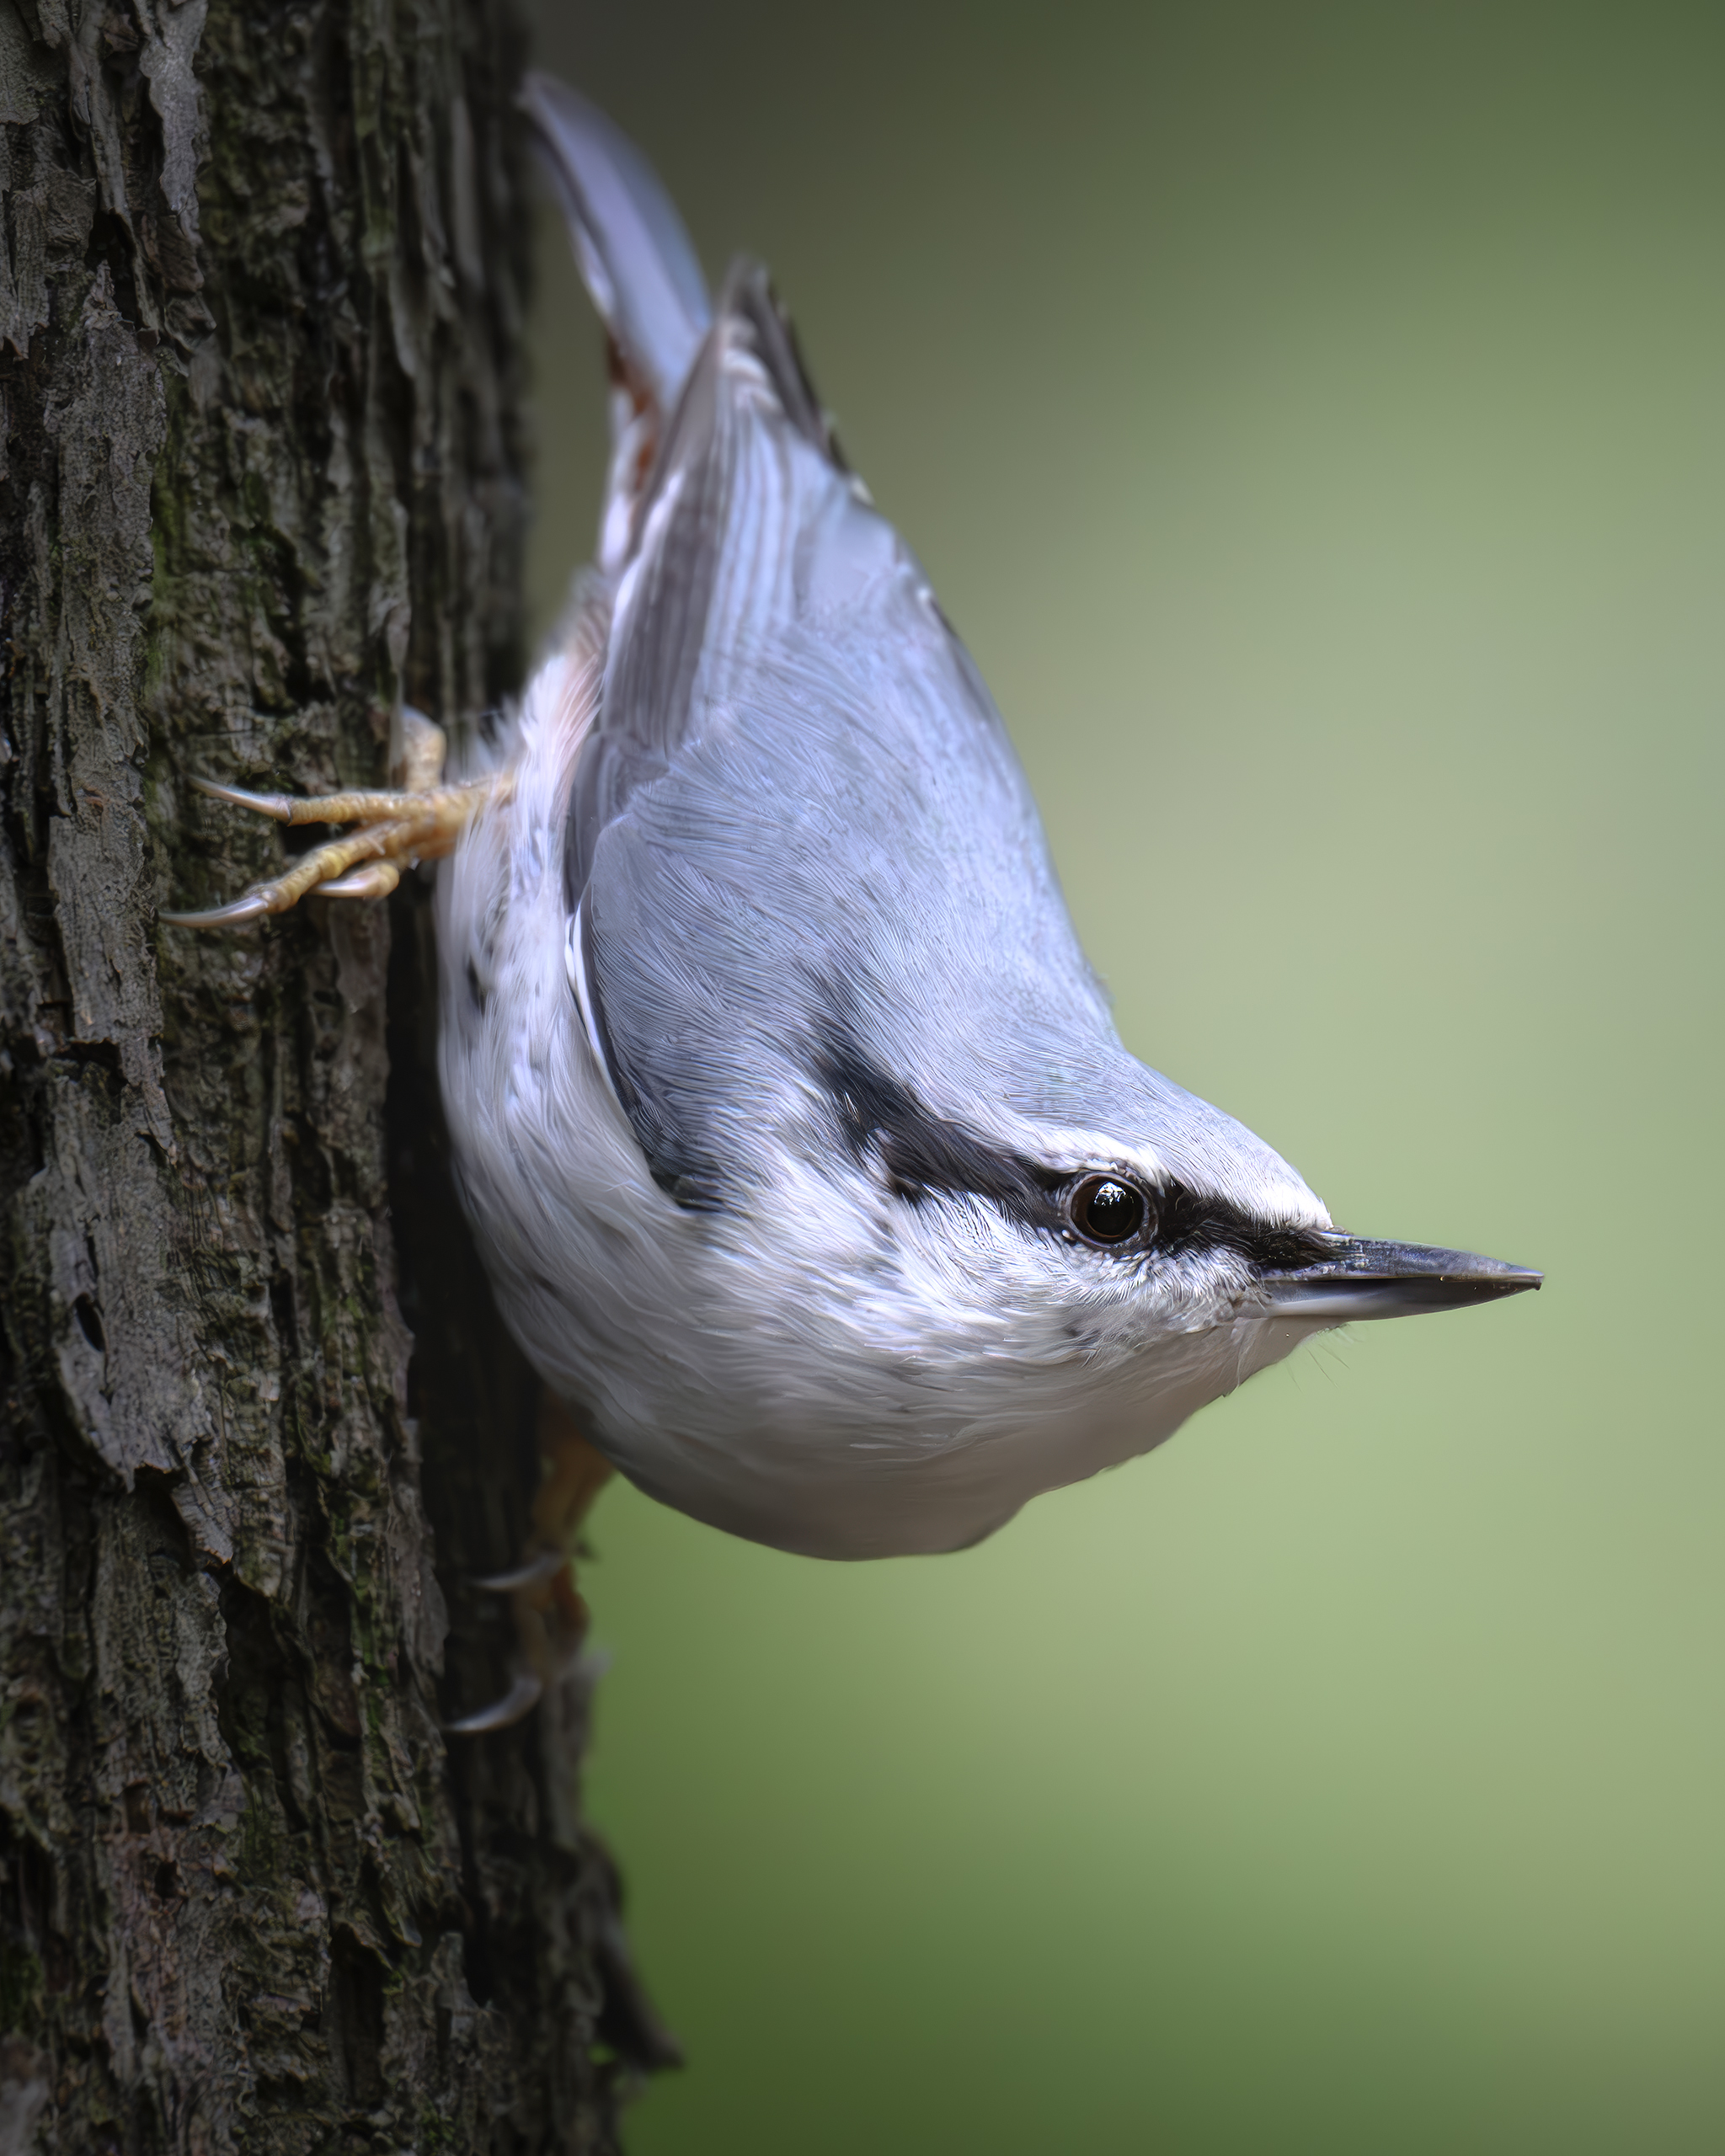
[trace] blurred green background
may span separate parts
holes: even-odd
[[[1037,788],[1075,915],[1132,1048],[1283,1150],[1350,1228],[1471,1247],[1549,1268],[1539,1299],[1327,1337],[1125,1470],[1044,1500],[974,1554],[830,1567],[734,1543],[617,1488],[599,1507],[586,1584],[613,1668],[600,1689],[589,1799],[627,1869],[635,1946],[692,2062],[632,2115],[632,2156],[826,2152],[1716,2152],[1725,2148],[1725,1569],[1719,1390],[1721,768],[1725,9],[1638,5],[704,6],[542,5],[539,51],[636,135],[681,200],[711,275],[743,247],[770,260],[852,459],[921,556],[997,696]],[[537,618],[547,624],[592,530],[603,447],[599,337],[548,218],[537,317]]]

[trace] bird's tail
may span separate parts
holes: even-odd
[[[544,73],[532,71],[524,78],[520,102],[535,126],[545,162],[564,208],[576,261],[590,296],[611,337],[628,386],[640,407],[650,405],[660,426],[672,409],[712,321],[712,307],[697,257],[673,203],[643,154],[600,110],[568,86]]]

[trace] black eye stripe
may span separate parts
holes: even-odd
[[[1327,1248],[1316,1231],[1294,1225],[1266,1222],[1220,1200],[1195,1193],[1178,1182],[1169,1182],[1155,1193],[1158,1215],[1155,1247],[1170,1254],[1217,1249],[1231,1249],[1263,1273],[1295,1269],[1321,1261]]]
[[[854,1158],[876,1157],[895,1194],[916,1205],[937,1195],[969,1195],[991,1201],[1009,1218],[1036,1229],[1057,1230],[1062,1220],[1057,1193],[1065,1179],[1015,1154],[990,1145],[963,1125],[933,1114],[904,1086],[874,1066],[848,1043],[835,1040],[815,1059],[814,1073],[831,1101],[842,1136]]]
[[[834,1024],[809,1059],[809,1071],[827,1097],[846,1150],[854,1160],[873,1160],[895,1195],[914,1207],[941,1196],[976,1198],[1020,1225],[1129,1259],[1229,1249],[1263,1272],[1292,1270],[1322,1260],[1327,1250],[1313,1231],[1269,1222],[1172,1181],[1149,1188],[1124,1166],[1052,1167],[991,1144],[964,1125],[933,1113],[906,1086],[880,1069],[843,1029]],[[1079,1191],[1110,1182],[1135,1192],[1146,1209],[1143,1219],[1113,1240],[1087,1233],[1071,1210]]]

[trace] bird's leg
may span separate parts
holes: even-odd
[[[201,792],[291,825],[314,823],[354,825],[352,831],[301,857],[280,875],[253,885],[230,904],[203,912],[164,913],[160,917],[169,925],[197,929],[233,926],[290,909],[308,894],[344,899],[381,899],[396,887],[403,865],[447,855],[479,807],[509,781],[502,775],[489,775],[456,786],[441,783],[446,740],[441,729],[410,709],[403,714],[405,740],[402,787],[398,790],[350,792],[320,797],[258,793],[198,777],[193,782]]]
[[[574,1580],[573,1557],[576,1534],[594,1499],[613,1470],[583,1434],[570,1412],[547,1390],[541,1396],[537,1434],[542,1473],[530,1512],[529,1529],[521,1565],[510,1572],[479,1579],[475,1584],[510,1595],[521,1651],[521,1663],[506,1695],[489,1706],[446,1726],[451,1734],[478,1734],[505,1727],[526,1715],[571,1664],[586,1633],[589,1613]]]

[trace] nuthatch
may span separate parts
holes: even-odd
[[[562,84],[534,75],[523,94],[566,209],[580,270],[611,339],[614,449],[597,565],[578,579],[565,622],[489,760],[423,793],[253,804],[360,828],[208,921],[277,910],[318,881],[351,897],[387,888],[401,858],[437,852],[442,1084],[463,1193],[501,1309],[531,1360],[609,1460],[653,1496],[706,1522],[785,1550],[840,1559],[955,1550],[987,1536],[1032,1497],[1150,1449],[1200,1407],[1327,1326],[1487,1301],[1540,1285],[1539,1273],[1479,1257],[1343,1234],[1297,1173],[1244,1127],[1129,1055],[1070,923],[1032,798],[1000,717],[917,562],[846,465],[761,268],[740,262],[711,303],[691,245],[655,175],[605,116]]]

